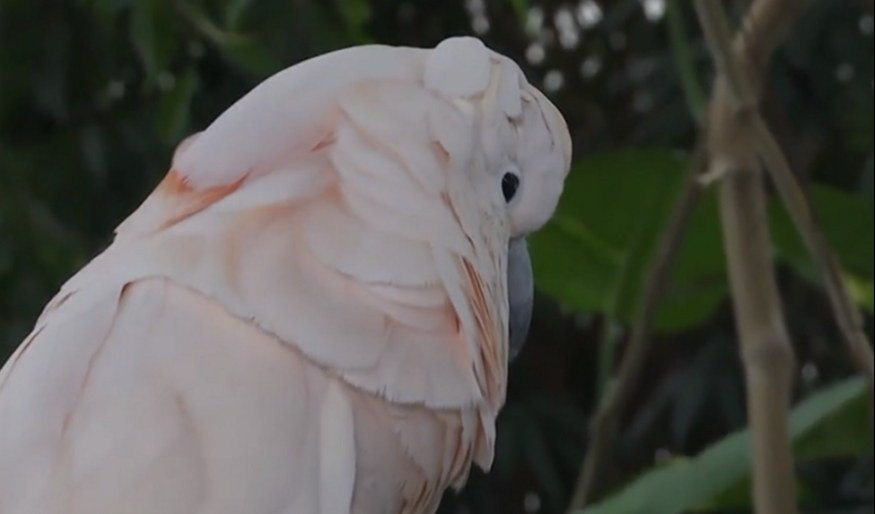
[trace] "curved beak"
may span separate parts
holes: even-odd
[[[507,280],[509,307],[509,353],[510,359],[515,358],[521,350],[527,338],[532,315],[534,287],[532,267],[526,240],[520,237],[511,240],[508,248]]]

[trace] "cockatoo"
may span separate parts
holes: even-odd
[[[0,373],[0,514],[378,514],[434,512],[445,489],[463,485],[473,462],[486,469],[492,462],[496,415],[504,401],[510,348],[526,336],[533,283],[524,237],[544,224],[556,208],[571,161],[570,137],[562,115],[512,61],[471,38],[450,38],[431,49],[371,45],[343,49],[297,64],[265,80],[218,117],[209,127],[179,144],[167,175],[140,207],[117,228],[113,243],[62,286]]]

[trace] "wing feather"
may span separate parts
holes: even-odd
[[[0,372],[0,417],[16,420],[0,428],[0,512],[55,512],[71,501],[82,508],[72,514],[159,512],[268,512],[336,514],[353,504],[353,511],[427,512],[435,509],[446,483],[462,484],[472,458],[485,467],[491,462],[495,414],[503,399],[506,370],[506,301],[500,227],[484,226],[463,173],[474,138],[470,118],[451,101],[421,89],[425,50],[372,47],[309,61],[269,79],[219,117],[207,130],[180,146],[165,180],[118,229],[115,243],[65,284],[38,322],[32,335]],[[375,67],[372,51],[395,57]],[[374,478],[376,462],[392,469]],[[404,499],[385,492],[398,486]]]
[[[380,397],[359,391],[312,363],[301,353],[236,316],[206,296],[168,280],[151,278],[130,282],[125,288],[85,289],[45,316],[44,327],[18,359],[7,363],[0,398],[0,512],[59,514],[237,513],[332,514],[351,512],[427,512],[435,508],[446,483],[460,483],[467,471],[479,423],[475,409],[462,409],[461,414],[387,403]]]

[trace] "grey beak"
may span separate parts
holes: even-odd
[[[523,237],[510,240],[508,251],[507,280],[509,307],[509,347],[510,359],[515,358],[521,350],[527,338],[532,315],[534,296],[533,272],[526,241]]]

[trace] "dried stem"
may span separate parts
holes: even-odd
[[[646,277],[629,340],[616,379],[611,382],[601,400],[593,424],[593,433],[589,444],[589,448],[570,503],[569,512],[585,506],[597,490],[606,458],[610,455],[622,411],[637,384],[649,347],[653,319],[678,249],[701,190],[696,179],[704,163],[704,152],[698,150],[694,155],[692,164],[653,257]]]
[[[728,21],[718,0],[695,0],[695,6],[718,72],[708,120],[711,168],[724,177],[720,185],[720,209],[733,303],[745,372],[749,424],[751,428],[755,512],[789,514],[796,512],[794,467],[788,420],[793,373],[795,366],[792,347],[783,318],[780,298],[773,268],[771,242],[759,156],[750,141],[750,120],[758,117],[757,107],[762,75],[773,51],[799,4],[796,0],[755,0],[741,29],[732,43]]]

